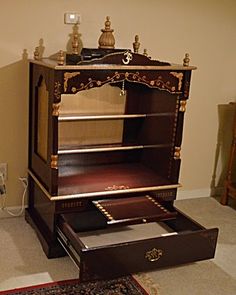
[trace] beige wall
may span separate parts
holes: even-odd
[[[71,32],[71,26],[63,23],[64,11],[78,11],[82,17],[82,23],[79,27],[84,47],[97,47],[97,41],[106,16],[111,16],[112,26],[115,31],[116,47],[131,47],[135,34],[139,34],[142,48],[147,48],[149,55],[157,59],[181,63],[185,52],[190,52],[191,64],[198,66],[198,70],[193,73],[190,100],[187,106],[182,154],[182,161],[181,180],[184,189],[192,191],[209,189],[213,171],[218,128],[218,119],[217,108],[219,104],[223,105],[236,98],[236,36],[235,32],[236,24],[236,0],[192,0],[188,1],[178,0],[165,1],[161,0],[122,0],[118,1],[110,0],[93,1],[89,0],[10,0],[6,1],[2,0],[0,14],[0,134],[0,162],[8,162],[8,179],[7,184],[8,198],[7,202],[10,207],[20,205],[22,190],[18,177],[27,175],[27,129],[28,107],[27,63],[23,58],[26,54],[30,57],[42,38],[45,49],[44,56],[50,55],[61,49],[65,49]]]

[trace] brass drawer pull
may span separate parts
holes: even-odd
[[[163,255],[163,250],[154,248],[151,250],[146,252],[145,257],[148,261],[153,262],[158,261]]]

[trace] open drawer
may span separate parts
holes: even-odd
[[[135,224],[128,225],[120,223],[110,226],[108,218],[96,210],[74,213],[66,213],[59,216],[57,223],[57,233],[59,241],[72,259],[78,265],[80,272],[80,279],[83,281],[95,279],[109,278],[132,273],[153,270],[159,268],[213,258],[215,253],[216,244],[218,232],[218,228],[206,229],[172,206],[173,211],[168,218],[163,218],[157,217],[156,222],[154,218],[145,223],[135,222]]]

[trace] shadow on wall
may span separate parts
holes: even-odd
[[[22,53],[22,59],[16,62],[12,63],[0,68],[0,87],[1,91],[0,96],[0,133],[1,137],[0,152],[0,162],[4,162],[8,164],[7,195],[7,205],[14,205],[20,204],[21,189],[18,178],[21,177],[25,177],[27,172],[27,155],[28,105],[28,54],[25,48]]]
[[[233,138],[233,129],[234,117],[236,110],[236,103],[232,102],[226,104],[222,104],[218,105],[218,128],[217,141],[215,153],[215,158],[213,171],[211,185],[211,196],[221,196],[223,192],[224,188],[224,183],[226,176],[228,165],[230,150]],[[233,174],[233,179],[236,179],[236,173]],[[236,169],[233,170],[236,171]]]

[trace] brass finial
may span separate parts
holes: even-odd
[[[39,48],[38,45],[35,49],[34,54],[34,58],[35,60],[39,60],[40,59],[40,55]]]
[[[147,49],[144,49],[143,55],[149,58],[150,60],[151,58],[151,56],[148,56]]]
[[[63,50],[60,50],[57,57],[57,64],[60,65],[64,65],[64,63],[65,59]]]
[[[147,49],[144,49],[143,55],[148,56]]]
[[[135,35],[135,42],[133,44],[134,53],[138,53],[140,45],[139,38],[139,36],[137,35]]]
[[[183,60],[183,66],[189,66],[190,58],[189,59],[189,54],[187,53],[186,52],[185,57]]]
[[[180,159],[181,153],[181,147],[175,147],[174,155],[174,159],[176,160]]]
[[[72,50],[73,54],[79,54],[79,36],[76,32],[73,36],[72,46]]]
[[[105,29],[101,29],[102,33],[98,41],[99,45],[99,48],[110,49],[114,49],[115,41],[115,37],[114,39],[113,32],[114,30],[110,28],[111,26],[110,18],[108,15],[106,18],[105,25]]]
[[[181,100],[180,102],[180,106],[179,111],[181,112],[185,112],[186,110],[186,104],[187,104],[186,100]]]
[[[51,168],[54,169],[58,169],[58,155],[51,155]]]

